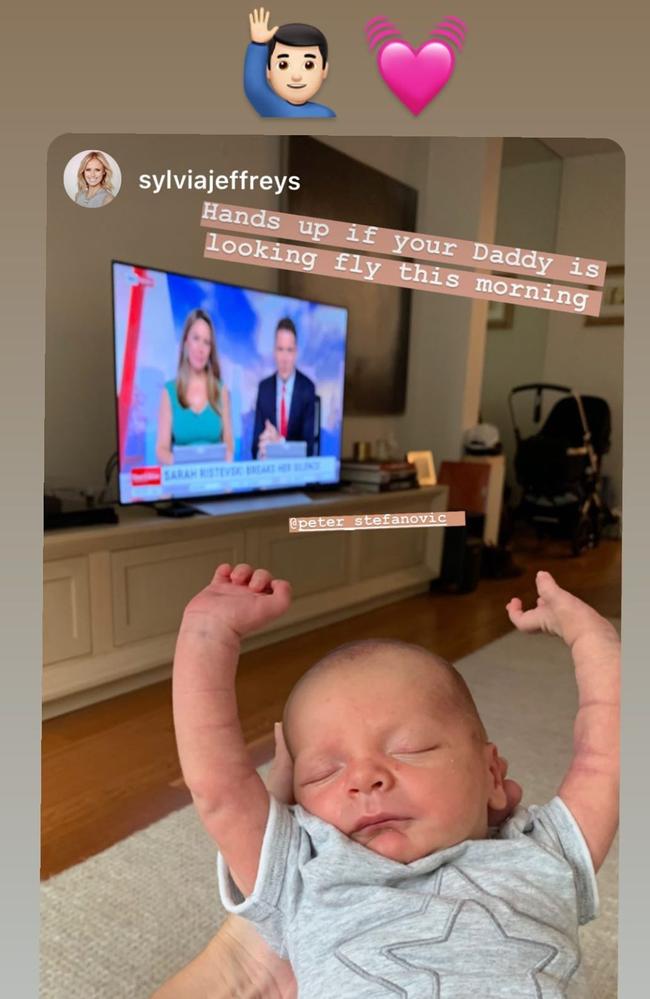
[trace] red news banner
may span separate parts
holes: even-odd
[[[376,227],[206,201],[203,205],[201,226],[207,228],[204,257],[359,281],[371,282],[433,292],[592,316],[599,316],[606,269],[606,261]],[[481,274],[482,269],[498,273]],[[512,279],[509,274],[523,275]]]

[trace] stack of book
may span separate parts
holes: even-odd
[[[418,487],[415,465],[407,461],[357,461],[353,459],[342,459],[340,474],[342,484],[347,491],[360,492],[380,492],[411,489]]]

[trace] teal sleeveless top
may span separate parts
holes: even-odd
[[[184,408],[178,398],[175,378],[165,383],[172,407],[172,442],[176,445],[192,445],[221,443],[223,435],[223,423],[221,415],[216,412],[208,402],[201,412],[197,414],[189,408]],[[219,390],[222,391],[222,383],[219,381]]]

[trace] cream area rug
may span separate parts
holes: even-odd
[[[191,806],[171,815],[91,859],[47,881],[42,887],[41,960],[41,999],[148,999],[154,989],[190,960],[211,938],[223,917],[217,896],[214,846],[199,823]],[[553,795],[569,763],[577,698],[570,658],[562,642],[543,636],[524,636],[514,632],[461,661],[458,665],[473,692],[490,736],[510,762],[510,773],[524,785],[526,802],[543,803]],[[589,970],[593,995],[601,999],[615,999],[617,992],[617,859],[615,846],[598,875],[601,916],[582,930],[583,960]]]

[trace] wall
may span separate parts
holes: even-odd
[[[482,419],[499,427],[508,461],[508,482],[514,483],[512,463],[515,447],[507,399],[511,387],[534,380],[568,385],[584,393],[604,396],[611,406],[613,428],[612,447],[603,464],[603,474],[609,476],[612,505],[621,505],[622,477],[623,326],[586,326],[580,315],[520,307],[514,310],[513,328],[488,330],[481,404]],[[614,266],[624,262],[624,153],[609,153],[514,165],[502,170],[497,226],[497,243],[604,259]],[[523,394],[514,400],[522,433],[532,432],[532,396]],[[551,405],[560,397],[548,395]]]
[[[623,351],[624,325],[585,325],[582,317],[557,312],[549,314],[544,370],[544,379],[551,381],[560,380],[584,393],[602,396],[608,401],[612,412],[612,446],[603,463],[603,474],[610,477],[611,504],[620,508],[622,494]],[[606,260],[612,265],[624,264],[625,161],[623,152],[573,158],[564,162],[558,222],[557,252],[583,255]]]
[[[507,460],[507,478],[509,483],[514,482],[513,461],[515,449],[514,436],[508,404],[508,393],[517,385],[541,380],[544,373],[548,321],[551,313],[543,309],[516,307],[513,312],[513,326],[509,329],[488,329],[481,401],[481,414],[484,421],[496,425],[499,429]],[[495,241],[501,245],[551,251],[555,250],[562,170],[562,161],[558,157],[537,162],[514,165],[502,169]],[[522,421],[522,430],[527,433],[532,427],[525,419],[531,409],[531,393],[515,397],[516,414]]]
[[[414,296],[414,319],[420,334],[412,339],[408,381],[409,403],[401,429],[403,446],[417,450],[432,450],[437,469],[444,459],[460,458],[463,430],[476,422],[479,409],[484,350],[487,303],[471,299],[423,292]],[[426,190],[418,220],[420,230],[429,234],[492,242],[495,233],[501,150],[501,139],[431,139]]]

